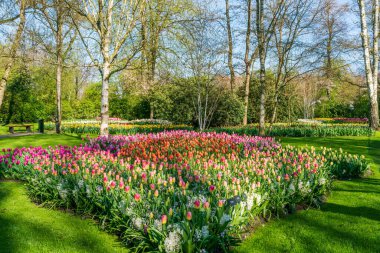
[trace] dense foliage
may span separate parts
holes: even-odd
[[[174,131],[156,134],[104,137],[99,137],[82,146],[75,147],[23,148],[12,150],[3,150],[3,154],[0,158],[0,172],[3,177],[26,180],[31,197],[38,201],[74,209],[79,212],[95,215],[104,227],[118,234],[129,244],[141,251],[170,252],[214,252],[227,251],[231,245],[235,245],[242,230],[254,217],[286,214],[295,210],[297,205],[318,205],[328,190],[334,176],[345,177],[361,175],[369,166],[363,157],[349,156],[344,153],[331,150],[299,149],[292,147],[283,147],[270,138],[252,137],[225,134]]]

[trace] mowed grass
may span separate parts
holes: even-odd
[[[84,142],[81,137],[75,135],[57,134],[34,134],[36,135],[20,136],[13,136],[4,138],[0,137],[0,149],[5,148],[11,148],[35,146],[40,146],[44,147],[60,145],[69,145],[73,146],[75,145],[79,145]]]
[[[249,238],[244,241],[240,247],[236,248],[236,252],[345,252],[361,252],[376,253],[380,251],[380,134],[379,131],[375,137],[345,137],[323,138],[282,138],[281,143],[298,146],[313,146],[317,147],[324,146],[335,148],[341,148],[351,153],[364,154],[370,162],[374,174],[370,177],[347,181],[334,181],[333,189],[326,203],[322,205],[320,209],[310,209],[279,219],[272,220],[258,228]]]
[[[341,148],[351,153],[363,154],[370,160],[374,174],[366,178],[347,181],[336,181],[327,202],[322,205],[320,209],[311,209],[299,212],[280,219],[274,219],[258,228],[238,247],[233,250],[237,252],[368,252],[373,253],[380,252],[380,132],[374,137],[295,138],[282,138],[281,142],[285,145],[307,146]],[[30,202],[25,194],[25,189],[21,183],[9,182],[0,182],[0,252],[122,252],[113,236],[107,235],[88,220],[81,220],[79,217],[57,211],[40,208]],[[68,135],[34,135],[36,136],[14,137],[0,140],[0,147],[6,147],[69,145],[76,145],[82,143],[82,138]],[[95,242],[85,238],[95,238]]]
[[[116,237],[101,231],[93,221],[88,219],[85,220],[78,216],[60,211],[39,207],[30,201],[26,193],[24,185],[20,182],[2,181],[0,184],[0,252],[18,253],[49,252],[100,252],[127,252]]]

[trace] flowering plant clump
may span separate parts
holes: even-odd
[[[325,123],[350,123],[363,124],[367,124],[368,122],[368,118],[315,118],[315,120]]]
[[[192,127],[185,125],[180,125],[166,124],[169,122],[155,120],[151,121],[145,120],[141,121],[135,120],[137,121],[126,121],[128,122],[120,121],[114,121],[109,124],[109,134],[119,134],[128,135],[140,133],[155,133],[170,130],[191,130]],[[65,133],[84,134],[100,134],[100,122],[94,121],[79,121],[77,122],[64,122],[61,127],[61,131]],[[47,130],[54,130],[54,123],[48,123],[46,127]]]
[[[341,136],[370,136],[374,134],[374,132],[367,124],[347,123],[334,124],[310,123],[275,123],[271,127],[269,123],[266,128],[267,130],[266,135],[274,137],[318,137]],[[250,124],[246,126],[236,126],[216,128],[210,129],[210,131],[242,134],[251,135],[259,135],[259,128],[258,124]]]
[[[38,201],[69,208],[96,216],[105,228],[120,235],[122,239],[138,251],[173,252],[215,252],[226,251],[238,242],[239,234],[254,217],[286,214],[295,210],[297,205],[317,205],[329,189],[333,176],[331,170],[340,170],[344,166],[334,166],[342,160],[335,157],[333,161],[329,156],[341,156],[331,150],[299,149],[289,146],[285,148],[271,138],[241,136],[222,133],[203,133],[183,131],[172,131],[153,134],[101,137],[91,140],[86,145],[74,147],[24,148],[12,150],[3,150],[3,154],[0,158],[0,172],[2,176],[26,180],[31,197]],[[353,156],[345,161],[354,169],[360,159],[363,166],[367,163],[362,157]]]

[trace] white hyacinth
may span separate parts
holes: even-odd
[[[262,196],[261,195],[257,193],[253,193],[252,195],[255,200],[257,205],[260,205],[262,201]]]
[[[155,221],[154,219],[154,226],[157,230],[162,231],[162,222],[160,220],[156,219]]]
[[[58,184],[57,187],[58,192],[60,196],[62,199],[66,199],[67,198],[67,194],[68,194],[67,190],[64,190],[62,184]]]
[[[175,231],[170,232],[168,236],[165,240],[164,242],[165,252],[170,253],[172,253],[179,252],[181,248],[181,235],[178,230],[173,230]]]
[[[325,178],[321,178],[320,177],[319,182],[320,185],[324,185],[326,183],[326,179]]]
[[[134,226],[137,230],[142,230],[143,226],[143,222],[141,218],[139,217],[132,219],[132,222]]]
[[[253,194],[247,194],[247,201],[246,199],[247,210],[251,210],[254,204],[254,198]]]
[[[91,196],[91,191],[90,187],[86,185],[86,194],[89,199]]]
[[[78,183],[78,187],[81,188],[83,187],[84,183],[84,181],[83,180],[79,180]]]

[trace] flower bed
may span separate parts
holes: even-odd
[[[296,123],[276,123],[271,128],[268,124],[266,130],[266,136],[279,137],[320,137],[343,136],[370,136],[374,134],[374,131],[366,125],[360,124],[349,124],[345,123],[339,124],[318,124]],[[249,124],[251,125],[243,126],[223,127],[210,129],[210,131],[223,132],[229,133],[244,134],[254,136],[259,134],[259,128],[258,124]]]
[[[127,135],[141,133],[155,133],[164,131],[169,130],[191,130],[192,127],[185,125],[178,125],[168,124],[164,121],[151,121],[143,120],[141,121],[138,120],[134,121],[118,121],[120,122],[112,121],[109,125],[109,134],[120,134]],[[61,129],[63,133],[86,134],[100,134],[100,122],[94,121],[74,121],[72,122],[63,122]],[[55,128],[54,123],[47,123],[46,126],[46,130],[54,130]]]
[[[0,158],[0,174],[4,177],[26,180],[31,197],[38,201],[68,208],[97,217],[105,228],[120,235],[122,239],[139,251],[172,252],[216,252],[227,251],[229,247],[237,243],[238,235],[254,217],[286,214],[295,210],[297,205],[317,205],[328,191],[334,175],[360,175],[369,167],[363,157],[349,156],[341,151],[306,149],[283,147],[271,138],[241,136],[222,133],[202,133],[182,131],[173,131],[154,134],[141,134],[126,136],[101,137],[89,141],[86,145],[76,147],[24,148],[12,150],[3,150],[3,154]],[[350,174],[345,171],[348,164],[350,168]]]
[[[364,124],[368,124],[368,119],[366,118],[316,118],[313,120],[319,121],[325,123],[347,123]]]

